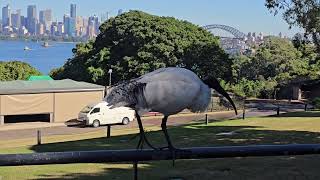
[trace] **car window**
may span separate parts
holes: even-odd
[[[92,114],[100,112],[100,108],[94,108],[91,112],[90,114]]]

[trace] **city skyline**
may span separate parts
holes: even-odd
[[[50,38],[61,37],[65,38],[72,37],[77,37],[84,38],[83,40],[95,38],[99,34],[99,30],[100,22],[97,16],[92,16],[88,17],[77,16],[77,4],[70,4],[70,9],[69,14],[63,14],[63,21],[52,21],[52,10],[50,9],[39,10],[39,16],[38,14],[37,5],[27,5],[27,14],[25,15],[21,14],[21,9],[13,10],[10,4],[5,5],[7,6],[2,7],[2,17],[0,25],[0,34],[3,35],[13,37],[22,36],[26,37],[30,36],[45,37],[52,37]],[[118,13],[122,13],[122,10],[119,10]]]
[[[91,0],[90,2],[81,0],[66,0],[60,3],[53,3],[47,0],[14,1],[2,0],[0,6],[3,7],[9,3],[11,7],[11,11],[14,12],[18,9],[21,9],[21,15],[25,15],[27,14],[26,10],[28,5],[36,5],[38,14],[40,10],[51,9],[52,11],[52,21],[62,21],[63,15],[66,14],[70,15],[70,4],[76,4],[76,15],[79,16],[89,17],[95,15],[97,15],[100,19],[102,15],[105,16],[108,12],[109,16],[116,16],[120,10],[124,12],[131,10],[141,10],[151,14],[162,16],[172,16],[176,18],[185,20],[201,26],[211,24],[222,24],[234,27],[245,33],[252,32],[262,32],[265,34],[277,35],[281,32],[283,35],[292,37],[296,32],[302,32],[302,30],[295,27],[289,31],[289,27],[280,15],[274,16],[264,7],[264,0],[251,1],[247,0],[238,1],[234,0],[218,0],[214,2],[207,0],[203,0],[199,3],[195,2],[179,2],[175,1],[173,2],[165,0],[160,2],[155,2],[151,3],[145,0],[134,1],[134,2],[126,0],[119,2],[107,1],[103,1],[103,5],[101,5],[102,1],[96,0]]]

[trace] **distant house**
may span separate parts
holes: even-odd
[[[320,97],[320,79],[316,79],[314,80],[310,80],[295,82],[289,84],[285,86],[280,88],[280,93],[279,91],[278,98],[281,99],[287,99],[298,100],[309,99],[313,99],[316,97]]]

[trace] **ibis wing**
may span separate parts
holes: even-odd
[[[200,92],[200,85],[197,83],[193,83],[185,81],[158,81],[156,82],[149,82],[146,86],[144,93],[145,98],[149,108],[153,110],[161,112],[168,115],[177,113],[181,111],[186,108],[190,107],[197,96]]]

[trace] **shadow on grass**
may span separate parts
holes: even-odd
[[[319,156],[301,156],[299,157],[271,157],[249,158],[232,158],[216,159],[194,160],[178,160],[176,165],[173,169],[170,161],[165,161],[149,162],[139,169],[139,179],[172,179],[177,176],[181,179],[199,179],[199,175],[203,179],[243,179],[319,179],[318,167],[320,160]],[[187,125],[189,126],[172,127],[168,130],[175,146],[182,147],[216,146],[239,145],[262,144],[278,144],[301,143],[320,143],[320,133],[309,132],[305,131],[286,131],[258,130],[256,126],[217,126],[213,125],[207,126],[199,124]],[[138,139],[127,141],[134,135],[125,135],[109,138],[97,138],[93,139],[47,144],[30,147],[36,152],[65,151],[93,150],[118,149],[130,149],[135,148]],[[110,163],[98,173],[90,173],[75,171],[76,172],[57,176],[50,173],[40,175],[39,179],[60,179],[64,178],[71,179],[132,179],[133,176],[131,167],[125,168],[112,166],[115,165]],[[154,145],[159,146],[165,145],[164,137],[161,131],[148,132],[148,137]],[[228,132],[237,132],[233,135],[225,136],[218,136],[217,133]],[[263,174],[263,178],[258,176]],[[270,170],[270,174],[266,173]]]

